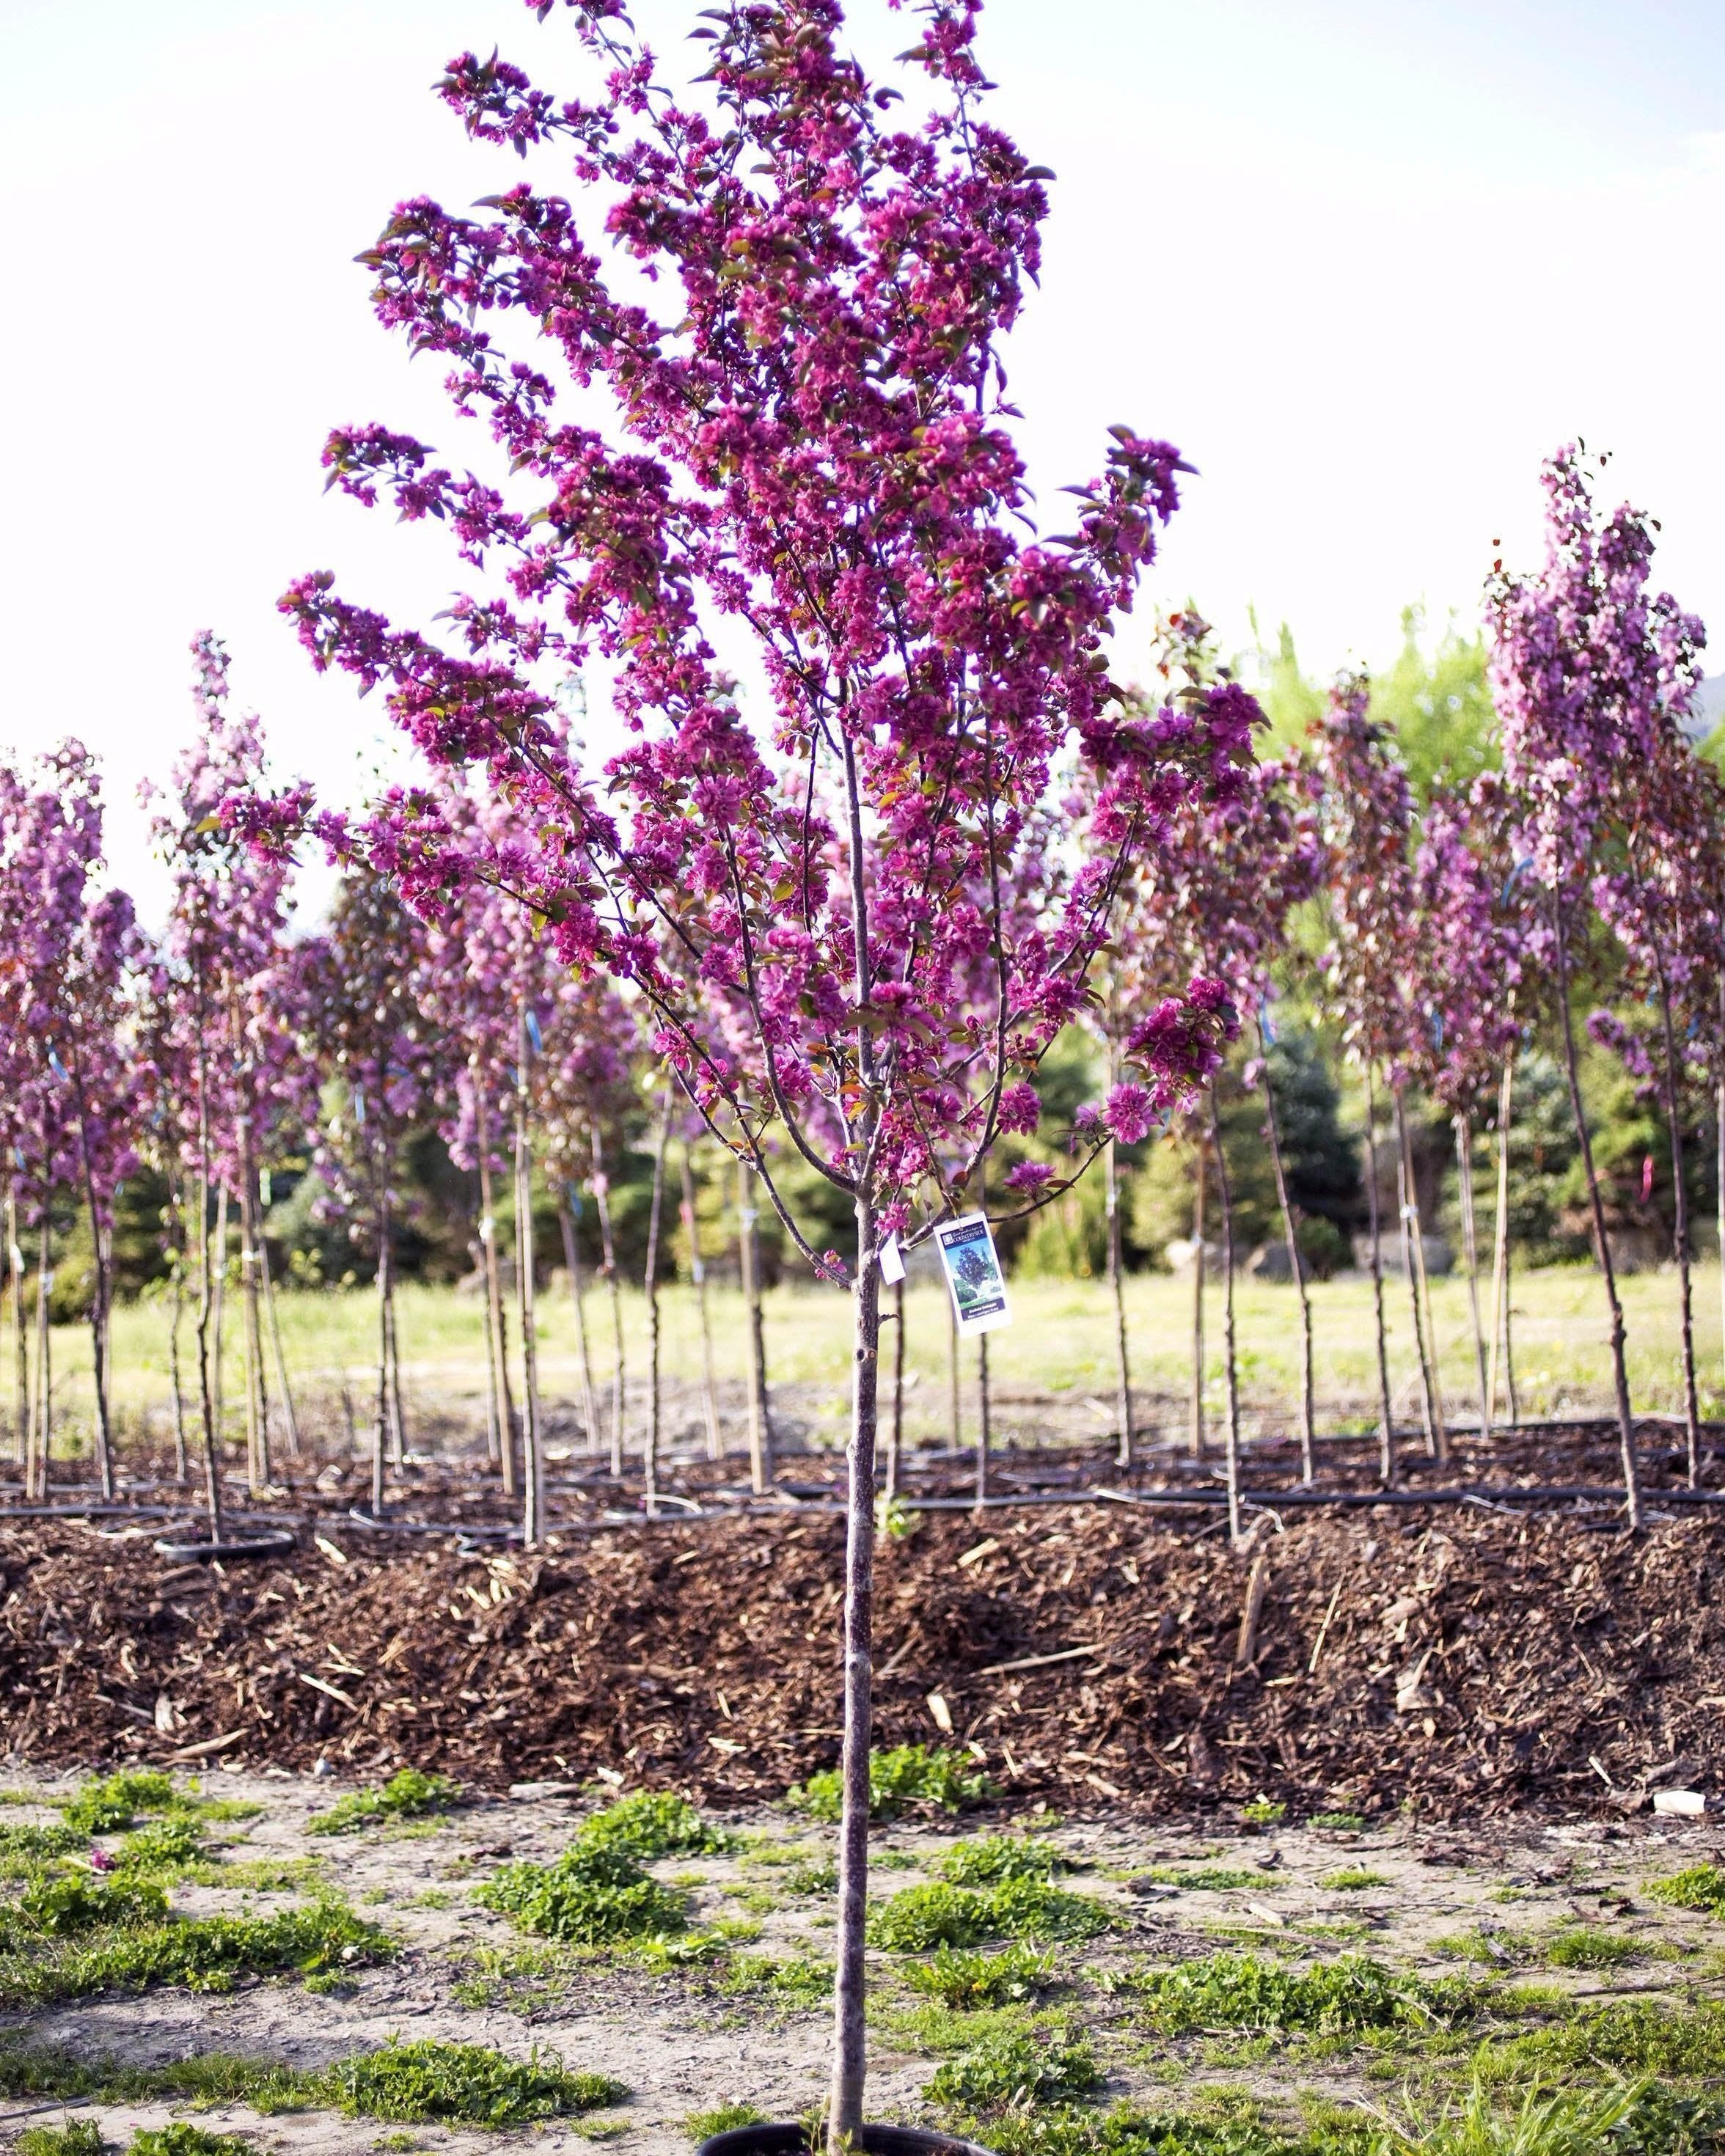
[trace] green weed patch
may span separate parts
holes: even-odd
[[[995,1953],[957,1950],[943,1943],[929,1960],[909,1964],[903,1972],[904,1981],[912,1989],[953,2009],[969,2010],[1006,2005],[1031,1998],[1054,1983],[1054,1959],[1018,1943]]]
[[[741,1953],[732,1958],[720,1973],[721,1988],[730,1992],[765,1992],[792,2008],[825,2008],[830,2005],[834,1979],[833,1965],[803,1957],[791,1957],[781,1959],[762,1954]]]
[[[706,1823],[696,1807],[675,1794],[637,1792],[585,1820],[575,1838],[581,1847],[619,1851],[642,1863],[675,1856],[721,1854],[735,1846],[737,1838]]]
[[[683,2122],[685,2131],[698,2144],[717,2134],[764,2123],[766,2115],[749,2103],[736,2103],[687,2114]]]
[[[1552,1967],[1593,1970],[1612,1970],[1641,1958],[1643,1950],[1633,1938],[1605,1929],[1578,1924],[1560,1928],[1541,1943],[1542,1958]]]
[[[1047,1942],[1092,1938],[1109,1928],[1115,1920],[1111,1912],[1091,1897],[1071,1893],[1033,1877],[1009,1878],[988,1892],[940,1882],[906,1889],[875,1906],[869,1922],[869,1941],[877,1947],[903,1953],[973,1947],[993,1937]]]
[[[38,2125],[24,2128],[13,2145],[16,2156],[103,2156],[105,2145],[98,2126],[93,2120],[68,2118],[58,2126]]]
[[[601,2073],[571,2072],[552,2056],[536,2051],[527,2061],[513,2061],[486,2046],[424,2041],[392,2044],[342,2062],[314,2077],[324,2098],[345,2113],[404,2123],[437,2123],[506,2128],[558,2117],[572,2117],[619,2101],[629,2092],[624,2085]]]
[[[1306,2156],[1302,2148],[1270,2131],[1255,2118],[1199,2118],[1184,2114],[1150,2114],[1128,2104],[1105,2112],[1064,2109],[1009,2112],[988,2123],[988,2143],[998,2156]]]
[[[966,2115],[988,2117],[1004,2111],[1067,2104],[1086,2098],[1102,2086],[1105,2078],[1088,2046],[1081,2041],[1065,2041],[1048,2030],[1014,2030],[993,2035],[939,2066],[924,2091],[929,2100],[946,2110]]]
[[[1345,1867],[1323,1876],[1318,1883],[1325,1889],[1334,1892],[1357,1892],[1390,1887],[1394,1881],[1387,1875],[1364,1867]]]
[[[684,1897],[650,1879],[634,1857],[620,1848],[593,1847],[579,1840],[549,1866],[523,1861],[503,1867],[478,1891],[476,1898],[485,1906],[510,1917],[520,1928],[545,1938],[581,1945],[608,1945],[683,1931],[687,1923]]]
[[[1711,1862],[1704,1862],[1686,1868],[1672,1875],[1645,1881],[1645,1891],[1651,1897],[1667,1905],[1716,1916],[1725,1915],[1725,1868]]]
[[[159,2129],[141,2129],[131,2140],[126,2156],[252,2156],[251,2144],[240,2136],[213,2133],[188,2123],[173,2122]]]
[[[382,1823],[429,1819],[448,1812],[461,1800],[461,1785],[446,1776],[408,1768],[400,1770],[380,1787],[365,1787],[341,1796],[328,1810],[311,1820],[306,1831],[321,1835],[347,1834]]]
[[[942,1876],[952,1884],[971,1887],[988,1885],[1010,1879],[1028,1878],[1045,1881],[1072,1867],[1058,1847],[1049,1841],[1003,1834],[993,1834],[957,1840],[944,1856],[939,1867]]]
[[[307,1979],[337,1975],[387,1958],[395,1949],[387,1933],[338,1904],[328,1902],[260,1918],[223,1916],[168,1917],[95,1930],[74,1929],[70,1935],[0,1953],[0,2007],[13,2009],[111,1989],[175,1985],[207,1991],[227,1990],[240,1978],[296,1972]]]
[[[1146,2018],[1166,2035],[1211,2028],[1277,2030],[1329,2035],[1429,2026],[1466,2019],[1478,2009],[1481,1989],[1463,1979],[1425,1982],[1360,1956],[1347,1956],[1307,1969],[1292,1968],[1255,1956],[1220,1953],[1171,1969],[1143,1971],[1126,1982],[1142,1997]]]
[[[988,1794],[989,1784],[968,1754],[946,1748],[911,1744],[870,1753],[870,1815],[872,1820],[890,1820],[914,1806],[955,1812]],[[786,1801],[822,1820],[835,1822],[842,1816],[842,1773],[837,1768],[818,1772],[788,1791]]]

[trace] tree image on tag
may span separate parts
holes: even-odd
[[[1011,1322],[1005,1285],[987,1216],[980,1212],[966,1215],[936,1229],[935,1235],[952,1296],[959,1332],[966,1335],[985,1333]]]

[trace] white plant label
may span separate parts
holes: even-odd
[[[897,1234],[892,1234],[888,1236],[880,1247],[878,1253],[878,1261],[883,1281],[889,1285],[896,1285],[906,1277],[906,1268]]]
[[[987,1216],[978,1211],[936,1228],[935,1235],[952,1301],[959,1332],[966,1336],[984,1333],[1009,1324],[1010,1316],[1005,1284]]]

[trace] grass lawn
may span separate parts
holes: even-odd
[[[1010,1430],[1033,1402],[1053,1402],[1064,1429],[1106,1428],[1113,1395],[1111,1301],[1102,1281],[1026,1280],[1012,1284],[1014,1324],[991,1337],[991,1368],[1003,1429]],[[1609,1406],[1609,1363],[1602,1286],[1589,1267],[1522,1272],[1514,1282],[1516,1368],[1522,1413],[1602,1411]],[[278,1299],[288,1367],[307,1423],[335,1434],[349,1416],[362,1434],[367,1428],[376,1327],[374,1297],[363,1290],[282,1292]],[[841,1441],[849,1378],[849,1305],[841,1291],[788,1285],[768,1292],[765,1316],[770,1378],[785,1409],[816,1441]],[[400,1291],[399,1324],[410,1412],[422,1425],[479,1427],[485,1410],[480,1306],[477,1297],[410,1284]],[[1127,1301],[1138,1414],[1144,1422],[1178,1419],[1189,1388],[1192,1292],[1188,1281],[1146,1273],[1128,1281]],[[1317,1398],[1323,1421],[1370,1422],[1375,1394],[1370,1282],[1351,1276],[1313,1286]],[[1236,1292],[1240,1361],[1249,1424],[1286,1418],[1298,1380],[1298,1313],[1291,1288],[1240,1281]],[[154,1299],[118,1309],[113,1320],[114,1394],[123,1430],[146,1418],[161,1432],[170,1399],[168,1307]],[[1638,1406],[1674,1411],[1680,1402],[1676,1280],[1667,1273],[1625,1280],[1631,1385]],[[927,1280],[911,1284],[906,1297],[906,1437],[938,1440],[947,1429],[947,1326],[943,1289]],[[1445,1393],[1452,1413],[1470,1414],[1476,1392],[1466,1285],[1459,1278],[1432,1284]],[[580,1399],[577,1332],[569,1296],[559,1285],[539,1297],[541,1384],[552,1404]],[[82,1327],[56,1328],[54,1349],[59,1441],[74,1445],[90,1415],[90,1340]],[[716,1366],[726,1420],[741,1414],[744,1381],[742,1305],[737,1290],[716,1283],[709,1290]],[[664,1291],[663,1369],[672,1389],[698,1384],[701,1342],[693,1290],[680,1285]],[[1712,1264],[1697,1268],[1695,1301],[1704,1414],[1725,1405],[1720,1369],[1719,1271]],[[1392,1378],[1401,1411],[1414,1419],[1417,1409],[1405,1283],[1386,1281]],[[1222,1294],[1214,1282],[1206,1294],[1207,1389],[1213,1416],[1222,1412]],[[631,1398],[646,1368],[645,1301],[639,1290],[624,1291],[622,1307]],[[588,1328],[602,1410],[611,1367],[609,1306],[602,1292],[588,1292]],[[237,1312],[231,1296],[225,1378],[230,1420],[237,1423],[241,1383]],[[973,1430],[974,1348],[963,1350],[966,1432]],[[182,1329],[182,1363],[189,1396],[196,1353],[188,1317]],[[890,1327],[882,1363],[891,1370]]]

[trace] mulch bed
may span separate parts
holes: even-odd
[[[1725,1763],[1724,1519],[1688,1516],[1634,1537],[1570,1512],[1514,1517],[1471,1509],[1295,1517],[1243,1556],[1224,1548],[1218,1526],[1112,1508],[927,1515],[910,1537],[881,1545],[877,1568],[877,1741],[972,1743],[1008,1801],[1164,1815],[1265,1795],[1301,1812],[1401,1806],[1449,1820],[1542,1804],[1568,1811],[1627,1803],[1651,1780],[1712,1781]],[[542,1553],[459,1553],[446,1540],[385,1545],[330,1520],[290,1556],[227,1571],[165,1566],[144,1533],[56,1520],[0,1525],[0,1732],[14,1757],[41,1766],[203,1758],[304,1770],[319,1758],[368,1775],[408,1763],[493,1789],[526,1779],[584,1780],[600,1769],[726,1805],[766,1800],[836,1757],[842,1522],[792,1515],[626,1527],[562,1538]],[[1261,1610],[1248,1666],[1235,1666],[1254,1563],[1260,1562]]]

